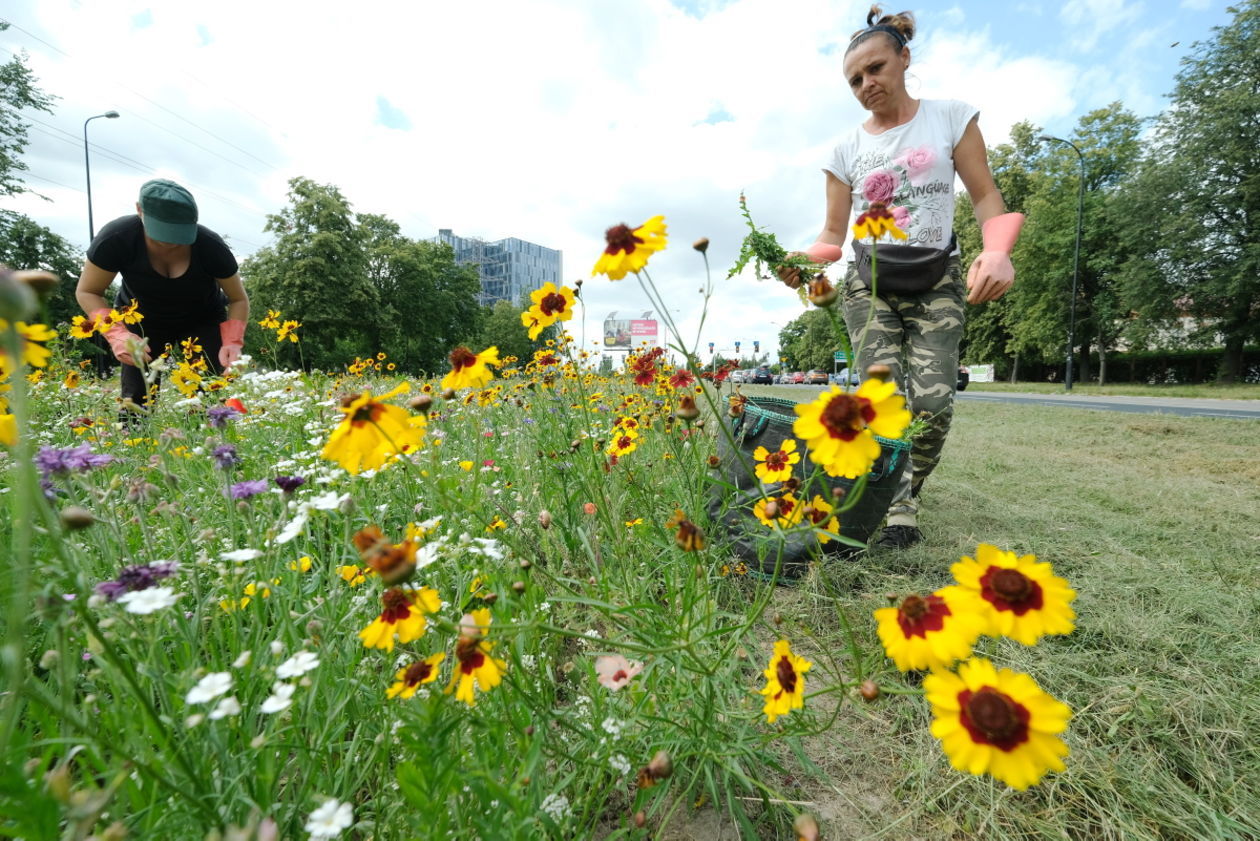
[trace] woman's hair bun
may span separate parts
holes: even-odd
[[[868,27],[878,25],[890,26],[898,31],[907,43],[914,37],[916,25],[913,12],[905,11],[893,14],[884,15],[880,6],[872,5],[866,19]]]

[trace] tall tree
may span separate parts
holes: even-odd
[[[0,264],[26,269],[41,269],[51,272],[62,280],[56,292],[46,300],[44,317],[50,325],[67,322],[80,311],[74,297],[74,291],[83,262],[82,254],[65,239],[26,216],[8,210],[0,210]]]
[[[476,302],[481,284],[476,266],[457,264],[450,245],[411,240],[403,236],[397,223],[382,216],[368,214],[357,217],[364,235],[369,279],[380,296],[381,306],[376,343],[399,367],[411,372],[445,372],[447,354],[453,346],[472,340],[478,333],[482,311]]]
[[[834,353],[843,349],[843,343],[828,313],[821,309],[811,308],[789,323],[781,330],[779,338],[780,356],[788,360],[787,365],[794,370],[807,370],[818,369],[829,371],[834,367]]]
[[[476,353],[490,346],[497,346],[500,358],[516,357],[522,366],[531,359],[539,344],[529,339],[528,330],[522,324],[520,314],[529,304],[527,296],[523,301],[515,305],[505,300],[499,300],[491,307],[483,308],[482,324],[480,336],[477,346],[470,348]]]
[[[1120,230],[1132,253],[1121,267],[1127,304],[1149,323],[1171,325],[1184,314],[1198,321],[1199,329],[1191,338],[1223,339],[1225,350],[1216,378],[1229,383],[1241,376],[1244,346],[1260,340],[1260,0],[1250,0],[1228,10],[1234,17],[1229,25],[1214,28],[1211,40],[1195,44],[1182,61],[1169,107],[1158,120],[1156,133],[1139,177],[1120,196],[1117,215],[1129,224]]]
[[[20,179],[20,173],[30,169],[20,158],[28,143],[27,132],[29,125],[22,117],[22,111],[42,111],[50,114],[55,98],[43,92],[37,87],[34,75],[26,64],[27,56],[24,50],[0,66],[0,196],[10,196],[30,191]],[[9,29],[9,23],[0,20],[0,32]]]
[[[297,176],[289,182],[289,206],[268,218],[264,230],[276,235],[275,242],[246,261],[242,270],[257,312],[275,308],[286,318],[301,322],[301,357],[308,366],[330,369],[339,368],[354,357],[375,353],[381,305],[380,291],[370,282],[365,230],[357,224],[349,203],[336,187]],[[281,353],[297,355],[287,342],[282,344]],[[281,357],[282,363],[295,364],[296,358]]]

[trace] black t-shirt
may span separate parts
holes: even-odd
[[[143,224],[138,214],[114,219],[101,228],[88,248],[87,259],[104,270],[121,273],[122,287],[116,306],[122,306],[135,299],[142,315],[159,320],[189,322],[222,321],[225,316],[226,297],[219,287],[218,280],[231,277],[239,271],[237,261],[222,238],[206,227],[197,225],[198,235],[191,247],[191,257],[188,270],[181,277],[169,278],[158,273],[151,265],[145,243]]]

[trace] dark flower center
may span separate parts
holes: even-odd
[[[553,293],[544,296],[539,305],[540,310],[545,315],[549,316],[557,313],[561,313],[565,310],[566,300],[563,295]]]
[[[466,675],[471,675],[485,664],[485,655],[476,640],[468,638],[461,638],[456,645],[456,655],[459,661],[461,672]]]
[[[781,450],[769,455],[766,460],[766,464],[769,469],[777,471],[784,469],[787,465],[788,458],[788,454]]]
[[[606,234],[607,247],[604,252],[611,255],[620,252],[628,254],[633,253],[637,244],[643,243],[642,239],[634,235],[633,229],[624,224],[607,229]]]
[[[926,638],[928,633],[942,630],[946,618],[952,614],[942,597],[931,595],[925,598],[917,595],[909,595],[899,607],[897,619],[899,627],[907,638],[915,636]]]
[[[1042,588],[1038,583],[1017,570],[1009,568],[990,567],[979,581],[982,596],[999,610],[1009,610],[1020,616],[1031,610],[1037,610],[1043,607],[1044,601]]]
[[[453,370],[458,371],[466,367],[470,367],[476,363],[476,355],[472,353],[469,349],[463,346],[458,346],[450,353],[449,357]]]
[[[1026,708],[995,688],[986,686],[975,692],[966,689],[958,695],[961,722],[975,742],[989,744],[1005,751],[1011,751],[1028,740],[1030,715]]]
[[[410,613],[411,599],[401,588],[391,588],[382,594],[382,602],[384,609],[381,615],[381,620],[392,624],[406,619]]]
[[[628,680],[629,677],[626,671],[622,669],[618,669],[612,676],[612,682],[618,682]]]
[[[845,393],[835,395],[827,404],[820,416],[820,421],[832,437],[848,441],[856,437],[863,423],[874,419],[875,415],[869,400]]]
[[[776,676],[779,683],[783,690],[790,694],[795,691],[797,680],[797,675],[790,660],[787,656],[783,656],[779,660],[776,667]]]
[[[429,677],[432,671],[432,665],[425,661],[420,661],[409,666],[404,675],[403,680],[408,686],[414,686],[419,684],[424,680]]]

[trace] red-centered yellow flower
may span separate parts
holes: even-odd
[[[699,551],[704,549],[706,544],[702,531],[693,522],[689,520],[681,509],[676,509],[675,513],[665,524],[668,529],[675,530],[675,541],[678,546],[685,551]]]
[[[771,496],[759,499],[754,505],[753,512],[757,519],[764,525],[768,527],[778,526],[788,528],[800,522],[804,514],[804,507],[798,499],[791,493],[785,493],[778,496]]]
[[[491,656],[491,652],[494,644],[483,637],[491,621],[490,609],[479,609],[465,616],[461,624],[461,634],[455,645],[455,666],[451,681],[444,692],[449,693],[454,691],[456,699],[462,701],[471,707],[475,705],[475,690],[479,688],[483,692],[491,690],[501,682],[506,663]]]
[[[592,274],[604,274],[612,280],[620,280],[629,272],[637,273],[646,266],[652,253],[663,250],[667,244],[666,227],[663,216],[658,215],[651,218],[637,228],[631,230],[628,225],[622,224],[610,228],[605,232],[607,246],[592,270]]]
[[[181,362],[171,376],[171,381],[175,388],[186,398],[190,398],[197,394],[201,384],[202,378],[194,368],[185,363]]]
[[[499,367],[502,363],[499,358],[497,347],[493,346],[478,354],[473,354],[467,347],[459,346],[450,353],[451,371],[446,374],[440,384],[443,389],[483,388],[494,377],[487,366]]]
[[[633,429],[626,429],[614,429],[612,439],[607,450],[608,454],[620,457],[625,455],[635,450],[637,445],[638,432]]]
[[[293,320],[285,320],[277,329],[277,333],[276,342],[283,342],[286,338],[292,343],[298,342],[298,337],[295,331],[301,326],[300,322]]]
[[[439,652],[429,657],[413,663],[409,666],[399,670],[396,674],[396,681],[387,691],[387,697],[394,698],[408,699],[414,696],[421,685],[435,681],[439,674],[439,667],[445,656],[445,652]]]
[[[522,324],[529,329],[529,339],[535,340],[543,329],[552,325],[558,321],[566,321],[572,318],[576,298],[573,290],[563,286],[558,289],[552,282],[548,282],[539,289],[531,293],[532,306],[521,314]]]
[[[69,370],[63,382],[63,388],[68,389],[75,389],[79,387],[80,383],[80,373],[76,370]]]
[[[954,662],[971,656],[973,645],[986,627],[984,620],[961,606],[967,603],[957,587],[946,587],[926,597],[915,594],[905,598],[899,606],[874,610],[874,617],[878,623],[878,634],[888,656],[901,671],[951,668]]]
[[[138,301],[133,301],[121,310],[110,309],[110,318],[112,322],[120,322],[126,324],[139,324],[143,319],[143,315],[138,310]]]
[[[838,518],[833,516],[834,506],[817,493],[812,502],[803,508],[803,514],[813,525],[815,529],[814,533],[820,544],[825,545],[840,534],[840,523]]]
[[[877,239],[886,233],[897,239],[906,240],[908,236],[896,224],[893,214],[888,210],[887,205],[881,202],[873,202],[866,211],[857,218],[853,226],[854,236],[859,239],[869,237],[873,239]]]
[[[786,715],[794,709],[801,709],[804,705],[803,699],[805,684],[804,674],[812,667],[812,663],[792,653],[789,642],[785,640],[780,640],[775,643],[774,651],[768,667],[763,673],[767,680],[767,684],[759,693],[767,697],[763,711],[767,717],[768,723],[773,723],[779,716]]]
[[[966,606],[986,620],[987,626],[983,633],[1007,636],[1025,645],[1035,645],[1042,635],[1070,634],[1074,628],[1075,611],[1069,606],[1077,595],[1063,578],[1054,575],[1051,563],[1038,563],[1034,555],[1019,556],[988,544],[979,544],[975,559],[965,556],[951,567],[951,572],[969,600]]]
[[[441,609],[441,600],[436,590],[426,587],[416,591],[395,587],[387,590],[381,595],[383,611],[371,624],[360,631],[359,635],[366,648],[381,648],[392,651],[396,638],[399,643],[408,643],[423,636],[427,628],[426,614],[435,613]]]
[[[69,331],[70,337],[78,339],[85,339],[89,338],[99,331],[102,325],[99,321],[86,318],[83,316],[74,316]]]
[[[892,439],[899,438],[911,421],[904,399],[896,393],[896,385],[871,378],[862,383],[856,391],[847,393],[834,385],[811,403],[798,405],[794,408],[798,416],[793,426],[793,433],[807,442],[811,460],[823,467],[827,475],[854,478],[866,474],[881,451],[874,434]]]
[[[0,444],[5,446],[12,447],[16,445],[18,439],[16,417],[14,414],[0,414]]]
[[[259,326],[268,329],[278,329],[280,325],[281,312],[269,309],[266,316],[258,322]]]
[[[796,452],[797,444],[794,438],[784,439],[777,451],[771,452],[764,446],[757,447],[753,454],[755,459],[758,463],[755,467],[755,474],[763,483],[777,483],[786,481],[791,477],[792,467],[800,461],[800,454]]]
[[[408,390],[408,384],[404,383],[391,391],[374,399],[370,391],[346,397],[342,403],[341,410],[345,416],[339,425],[332,433],[321,454],[324,459],[336,461],[350,473],[357,474],[363,470],[378,468],[395,455],[418,449],[423,443],[426,420],[423,415],[410,415],[405,409],[380,402]]]
[[[1007,669],[996,670],[989,660],[974,658],[960,664],[957,674],[937,671],[922,681],[926,697],[933,709],[932,733],[938,740],[954,768],[974,775],[989,774],[1014,789],[1023,790],[1039,782],[1048,770],[1062,771],[1069,748],[1059,736],[1066,729],[1071,710],[1042,690],[1030,676]]]

